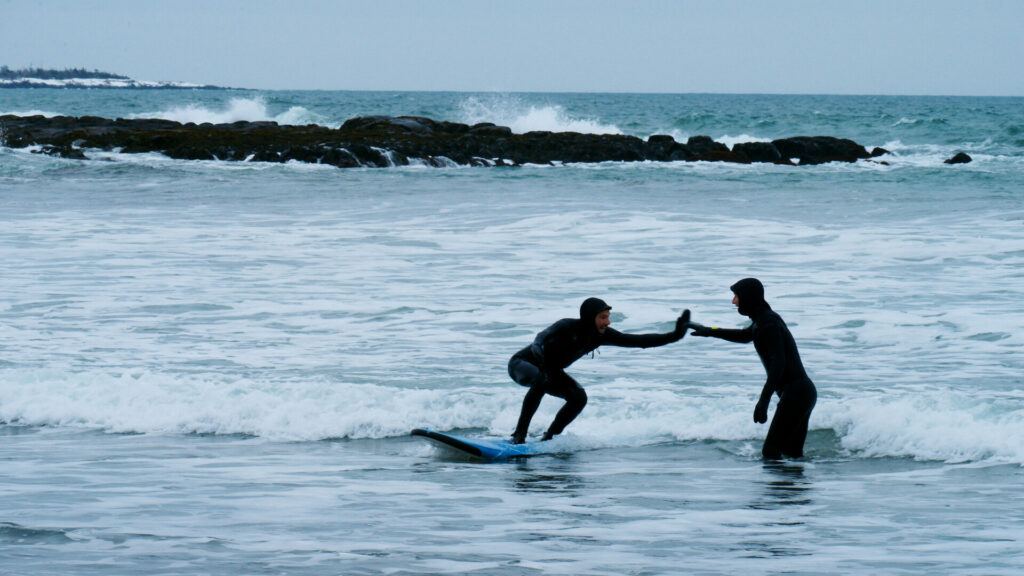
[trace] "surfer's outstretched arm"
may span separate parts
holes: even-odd
[[[674,331],[665,333],[637,334],[622,333],[610,328],[606,328],[604,344],[621,347],[636,348],[646,348],[663,346],[681,340],[686,334],[687,328],[690,324],[690,310],[686,309],[676,320]]]
[[[693,335],[703,337],[714,337],[736,343],[740,343],[744,344],[752,342],[754,338],[752,326],[742,329],[729,329],[705,326],[698,324],[690,323],[690,327],[694,329]]]

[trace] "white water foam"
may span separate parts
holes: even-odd
[[[879,146],[892,153],[877,158],[877,161],[884,161],[895,167],[926,167],[943,166],[945,161],[960,152],[967,152],[975,162],[988,162],[996,160],[1005,161],[1014,159],[1000,158],[992,153],[993,142],[989,140],[980,143],[964,142],[956,145],[946,144],[907,144],[898,139],[886,142]],[[870,151],[873,146],[865,146]]]
[[[524,103],[521,99],[511,96],[496,96],[488,98],[470,97],[460,103],[461,116],[459,121],[469,124],[489,122],[508,127],[515,133],[524,133],[533,131],[574,132],[590,134],[623,134],[616,125],[604,124],[597,119],[575,116],[559,105],[550,105],[540,106]]]
[[[716,141],[726,145],[731,149],[737,144],[743,143],[760,142],[770,142],[772,139],[752,136],[747,134],[743,134],[736,136],[732,136],[725,134],[727,135],[722,135],[715,139]],[[684,143],[687,140],[683,139]]]
[[[63,115],[62,114],[54,112],[37,109],[31,109],[29,110],[14,110],[10,111],[6,110],[0,110],[0,116],[9,115],[17,116],[21,117],[42,116],[49,118]]]
[[[48,370],[5,370],[0,385],[0,421],[28,425],[79,427],[113,432],[246,434],[284,440],[315,440],[329,438],[378,438],[403,435],[419,425],[442,429],[486,426],[489,416],[500,410],[497,396],[472,388],[453,391],[427,390],[401,390],[388,386],[317,381],[279,382],[173,375],[140,371],[112,374],[97,372],[64,373]]]
[[[724,205],[735,217],[720,216],[725,196],[708,200],[708,211],[680,212],[676,199],[697,203],[696,196],[649,197],[642,209],[624,203],[612,211],[591,209],[608,201],[598,185],[585,210],[566,203],[534,212],[521,196],[501,191],[509,208],[482,208],[445,175],[425,195],[408,195],[403,188],[351,202],[272,213],[255,203],[255,215],[240,214],[230,196],[198,195],[197,209],[68,210],[27,215],[7,229],[3,289],[8,303],[0,333],[17,365],[0,372],[0,421],[151,433],[236,433],[288,439],[375,438],[405,435],[413,427],[485,429],[503,435],[512,428],[524,391],[505,376],[503,362],[555,318],[572,315],[582,296],[612,294],[616,323],[625,331],[665,331],[681,303],[693,309],[696,321],[725,326],[740,325],[726,288],[741,271],[764,279],[772,304],[790,323],[821,395],[811,426],[835,431],[843,449],[856,456],[885,456],[957,461],[993,460],[1023,463],[1019,385],[1019,329],[1020,215],[952,210],[915,219],[902,202],[898,217],[869,207],[841,220],[773,213],[767,204],[748,217],[739,202]],[[692,337],[677,346],[647,351],[602,350],[596,361],[580,361],[571,370],[587,388],[592,403],[569,431],[583,445],[643,445],[674,440],[759,441],[766,429],[750,422],[750,409],[764,374],[752,349]],[[356,173],[375,187],[409,175]],[[560,402],[544,401],[534,428],[547,424]],[[38,296],[41,277],[51,298]],[[967,394],[971,387],[989,391],[987,396]]]
[[[490,387],[466,387],[448,390],[398,388],[391,386],[324,381],[271,382],[240,378],[234,380],[144,372],[112,374],[97,372],[62,373],[51,369],[0,371],[0,421],[24,425],[81,427],[119,433],[202,433],[254,435],[279,440],[312,441],[331,438],[379,438],[403,436],[416,426],[444,430],[478,428],[502,436],[514,427],[523,390],[510,382]],[[862,457],[908,457],[920,460],[1024,464],[1024,433],[1019,425],[1024,417],[1024,397],[1015,404],[1004,398],[983,398],[936,389],[930,393],[829,396],[821,400],[812,418],[812,430],[832,429],[850,455]],[[766,427],[754,424],[749,416],[757,385],[719,385],[713,394],[678,381],[659,386],[619,378],[613,382],[587,387],[591,402],[566,435],[568,445],[576,449],[613,446],[637,446],[668,441],[749,441],[758,446]],[[533,420],[538,433],[562,403],[548,398]]]
[[[1024,418],[1024,398],[1017,398],[1016,405],[1007,399],[995,400],[959,392],[937,390],[933,393],[895,394],[843,399],[842,406],[831,404],[819,418],[827,420],[840,437],[844,447],[870,457],[910,457],[920,460],[936,460],[950,462],[988,461],[1018,464],[1024,464],[1024,429],[1020,426]]]
[[[300,125],[320,123],[324,119],[301,106],[292,106],[286,111],[276,115],[272,115],[264,98],[258,96],[249,98],[232,98],[223,110],[215,110],[200,104],[188,104],[159,111],[134,114],[130,118],[159,118],[184,123],[203,124],[201,123],[223,124],[241,121],[273,121],[283,125]]]

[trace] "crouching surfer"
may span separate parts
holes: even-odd
[[[568,318],[559,320],[538,334],[533,343],[513,355],[508,364],[508,373],[514,381],[529,389],[525,395],[519,419],[511,440],[515,445],[525,442],[531,420],[545,393],[566,401],[541,439],[548,440],[561,433],[567,425],[575,419],[587,403],[585,390],[563,370],[581,357],[604,345],[637,348],[647,348],[661,346],[678,341],[683,338],[689,325],[690,311],[686,309],[677,320],[674,331],[661,334],[625,334],[610,327],[610,306],[599,298],[588,298],[581,304],[579,319]]]
[[[730,286],[734,296],[732,302],[738,309],[738,313],[751,319],[753,324],[743,329],[721,329],[692,324],[695,336],[715,337],[738,343],[753,343],[767,374],[767,378],[754,411],[753,420],[761,425],[767,421],[767,411],[773,392],[780,398],[763,446],[762,453],[766,459],[778,459],[784,456],[798,458],[802,456],[810,415],[816,403],[816,388],[804,370],[793,336],[780,315],[773,311],[764,298],[763,284],[755,278],[745,278]]]

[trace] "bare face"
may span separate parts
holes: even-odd
[[[738,307],[739,305],[739,296],[734,294],[734,296],[732,300],[732,303],[733,305]]]
[[[610,311],[606,310],[596,315],[595,320],[595,326],[597,330],[600,334],[604,334],[606,329],[610,324]]]

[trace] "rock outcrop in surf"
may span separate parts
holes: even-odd
[[[952,157],[945,160],[944,161],[945,164],[960,164],[969,163],[973,161],[972,157],[966,153],[963,152],[959,152]]]
[[[740,143],[731,148],[706,136],[695,136],[682,143],[667,135],[654,135],[645,140],[634,136],[567,132],[529,132],[515,135],[508,127],[485,123],[471,125],[409,116],[375,116],[352,118],[336,129],[316,125],[296,126],[265,122],[237,122],[229,124],[186,124],[160,119],[108,119],[90,116],[77,117],[10,116],[0,116],[0,144],[14,148],[38,146],[39,152],[67,158],[87,159],[89,149],[116,150],[125,153],[157,152],[176,159],[275,162],[294,161],[348,167],[381,167],[417,164],[435,166],[467,165],[500,166],[531,164],[660,161],[697,161],[810,165],[832,162],[853,162],[887,153],[877,148],[870,152],[852,140],[825,136],[784,138],[768,142]]]

